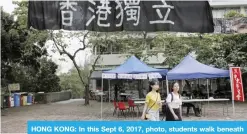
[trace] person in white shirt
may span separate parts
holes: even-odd
[[[167,108],[166,113],[166,121],[182,121],[182,110],[181,105],[182,107],[182,101],[180,95],[178,91],[179,91],[179,84],[176,82],[175,81],[172,85],[172,92],[168,94],[166,101]]]

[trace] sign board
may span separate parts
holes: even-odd
[[[8,90],[11,91],[16,91],[20,90],[20,84],[19,83],[15,83],[13,84],[9,84],[8,86]]]
[[[230,68],[231,82],[232,92],[233,96],[232,94],[234,100],[237,101],[245,102],[244,101],[244,93],[243,89],[242,76],[240,67],[232,67]]]

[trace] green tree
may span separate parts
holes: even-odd
[[[85,87],[83,86],[82,85],[79,77],[76,68],[72,68],[68,73],[66,73],[59,75],[60,79],[60,84],[63,90],[71,90],[72,92],[73,99],[74,98],[82,98],[84,95]],[[85,74],[89,72],[89,70],[85,68],[80,67],[80,71],[82,72],[83,76],[87,76]],[[83,78],[86,82],[86,77],[84,77]]]
[[[11,15],[1,10],[1,15],[2,13],[1,20],[2,23],[1,28],[1,44],[2,42],[1,49],[1,86],[4,87],[11,83],[20,83],[22,91],[36,91],[40,90],[39,85],[43,85],[47,84],[47,80],[39,79],[42,78],[38,74],[45,71],[42,66],[43,62],[42,63],[41,57],[45,57],[47,53],[44,46],[46,42],[47,38],[47,32],[43,31],[44,32],[40,32],[30,29],[28,29],[26,24],[27,18],[27,4],[26,0],[21,2],[14,2],[19,6],[15,10],[13,15]],[[55,77],[55,72],[52,72],[52,77]],[[17,16],[17,20],[14,20],[13,16]],[[52,78],[48,80],[48,82],[52,80]],[[55,82],[50,84],[56,84]],[[46,90],[45,88],[41,90]]]
[[[44,46],[48,38],[48,32],[46,31],[40,31],[28,28],[27,24],[28,16],[27,18],[28,10],[28,1],[14,1],[13,4],[17,5],[17,6],[13,12],[13,15],[17,17],[15,30],[19,32],[23,32],[25,34],[22,36],[20,36],[20,39],[22,39],[23,43],[21,43],[23,47],[22,49],[23,53],[22,57],[23,59],[23,64],[27,65],[31,65],[34,67],[39,68],[39,63],[38,61],[39,57],[40,57],[47,54],[47,52]]]
[[[11,42],[11,40],[15,40],[18,36],[18,34],[14,33],[12,29],[14,24],[13,16],[10,16],[8,13],[4,12],[1,8],[1,24],[2,22],[1,29],[1,82],[2,86],[6,86],[9,80],[11,80],[11,63],[14,62],[20,61],[20,59],[19,57],[21,56],[20,45],[16,44],[13,44],[16,42],[14,41]]]
[[[47,58],[42,58],[40,61],[41,64],[40,69],[36,77],[37,89],[36,87],[35,92],[41,92],[39,91],[50,92],[56,92],[61,90],[61,88],[59,84],[60,79],[59,78],[55,73],[56,73],[56,70],[58,67],[55,63],[50,60],[46,59]]]
[[[222,44],[225,51],[225,58],[228,64],[233,64],[234,66],[245,67],[247,66],[247,34],[235,34],[237,35],[226,36],[223,38],[223,42]]]
[[[56,49],[56,51],[58,51],[60,55],[66,55],[72,62],[75,68],[76,69],[82,85],[83,88],[84,86],[85,96],[85,104],[83,105],[89,105],[89,94],[90,96],[89,90],[89,86],[92,72],[95,70],[95,66],[97,62],[100,57],[100,55],[96,55],[95,57],[91,59],[88,69],[89,71],[84,73],[81,71],[79,66],[75,59],[78,53],[87,49],[95,50],[93,49],[98,46],[103,41],[96,41],[96,42],[89,39],[90,37],[90,36],[95,37],[99,36],[97,32],[93,32],[89,34],[89,32],[67,32],[59,31],[57,32],[51,31],[50,34],[51,39],[53,42]],[[78,48],[72,53],[69,52],[68,49],[71,45],[70,41],[66,41],[66,39],[74,39],[72,38],[79,40],[80,44],[80,47]],[[86,43],[86,40],[88,39],[90,40]]]
[[[246,45],[247,39],[247,34],[233,34],[229,35],[215,35],[205,36],[204,42],[204,46],[208,46],[197,52],[198,55],[197,58],[204,63],[214,65],[219,68],[223,68],[228,69],[230,64],[231,65],[243,67],[247,66],[246,62],[247,62],[246,58],[247,56],[247,43]]]
[[[40,58],[42,51],[40,50],[39,52],[39,47],[35,46],[35,45],[28,47],[26,41],[27,41],[28,33],[22,30],[19,30],[18,27],[17,21],[13,21],[13,16],[6,13],[1,10],[1,15],[2,13],[1,19],[2,23],[1,30],[1,44],[2,42],[1,49],[1,71],[2,69],[1,74],[2,86],[7,86],[8,83],[14,82],[16,81],[15,74],[13,74],[16,68],[20,67],[21,68],[24,69],[30,70],[29,74],[33,74],[33,75],[38,71],[39,65],[39,64],[37,60],[39,56]],[[32,53],[27,53],[25,52],[29,51]],[[27,66],[25,67],[21,67],[22,66]]]

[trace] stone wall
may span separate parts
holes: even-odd
[[[72,95],[71,91],[61,91],[63,92],[58,92],[42,93],[37,93],[34,95],[35,99],[35,102],[40,103],[48,103],[62,101],[71,99]]]

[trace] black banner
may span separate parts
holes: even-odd
[[[77,1],[67,0],[65,1],[29,1],[28,16],[28,26],[31,26],[36,29],[42,30],[49,29],[56,30],[60,29],[71,30],[85,30],[105,32],[120,31],[171,31],[175,32],[208,33],[214,32],[214,27],[211,9],[208,1],[172,1],[158,0],[154,1],[132,0],[99,0]]]

